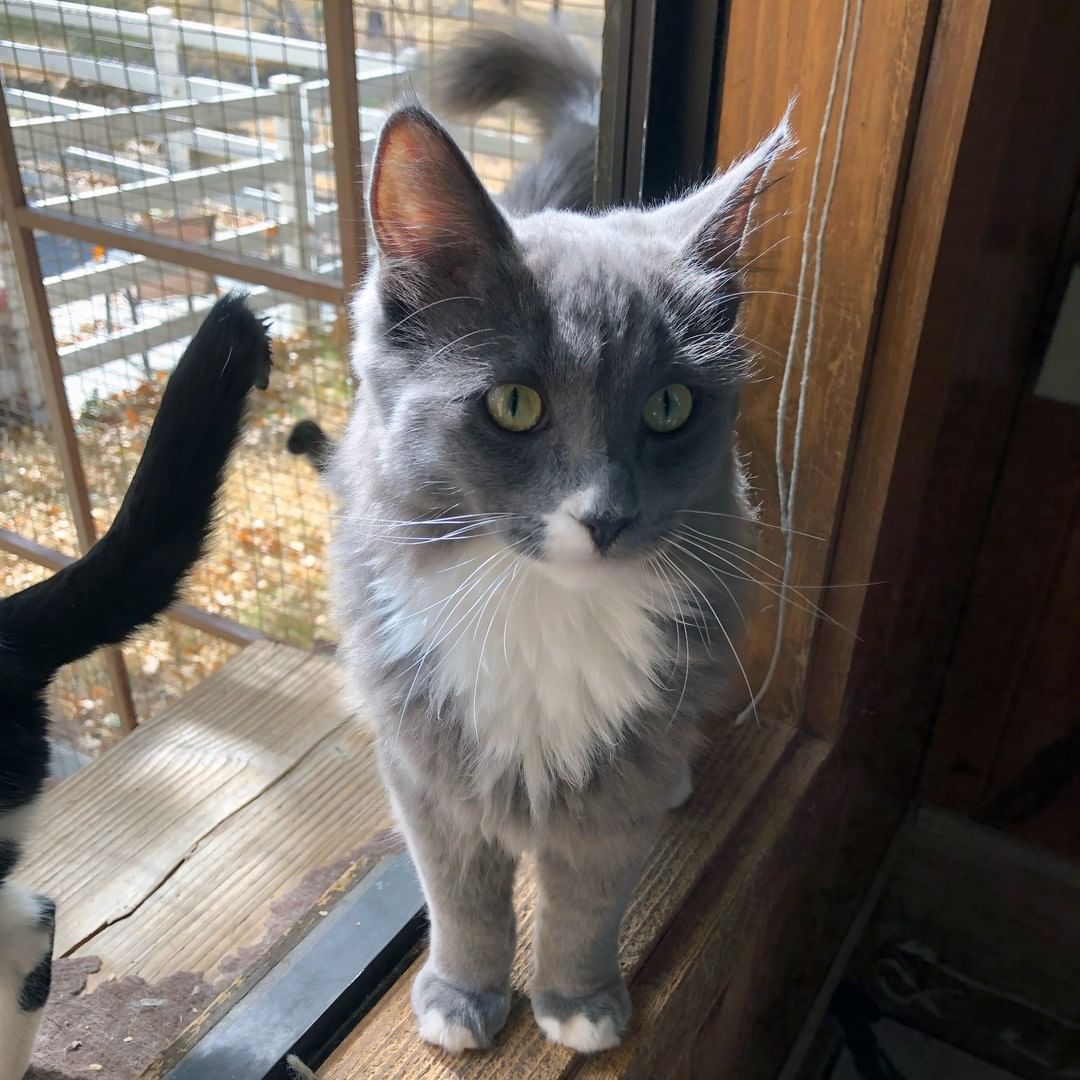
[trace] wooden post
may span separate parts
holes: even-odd
[[[341,304],[343,297],[341,284],[323,275],[279,266],[266,260],[247,255],[238,255],[186,241],[100,222],[88,216],[22,205],[7,212],[8,221],[28,230],[39,230],[129,252],[202,272],[211,273],[329,303]]]
[[[81,550],[86,552],[96,540],[96,531],[77,441],[64,387],[61,363],[57,348],[33,230],[16,223],[16,213],[26,202],[6,102],[0,91],[0,207],[9,226],[11,248],[26,304],[31,342],[38,363],[49,422],[52,430]],[[103,653],[112,687],[115,708],[125,732],[133,729],[137,722],[127,671],[120,650],[112,647]]]
[[[355,26],[352,0],[324,0],[324,11],[335,179],[342,264],[342,280],[346,296],[351,298],[360,282],[366,263],[365,211],[364,207]]]

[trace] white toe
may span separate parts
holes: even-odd
[[[620,1040],[615,1030],[614,1021],[609,1017],[604,1017],[597,1021],[592,1021],[582,1014],[576,1014],[565,1020],[560,1021],[552,1017],[538,1017],[537,1021],[548,1040],[559,1043],[582,1053],[593,1053],[617,1046]]]
[[[429,1043],[437,1045],[454,1054],[460,1053],[465,1050],[479,1048],[479,1044],[475,1036],[467,1027],[453,1023],[440,1013],[434,1010],[428,1010],[419,1020],[418,1029],[421,1039]]]

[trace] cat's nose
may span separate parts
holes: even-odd
[[[601,551],[605,551],[625,530],[634,519],[628,517],[600,516],[587,516],[579,519],[590,533],[597,548]]]

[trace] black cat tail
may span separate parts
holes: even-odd
[[[215,501],[231,451],[239,435],[250,389],[267,387],[271,360],[267,326],[250,311],[242,295],[233,293],[218,300],[191,341],[168,382],[139,465],[121,507],[109,531],[82,558],[44,582],[0,602],[0,709],[7,689],[33,690],[43,686],[58,668],[102,646],[119,643],[174,602],[184,578],[202,552],[211,529]]]

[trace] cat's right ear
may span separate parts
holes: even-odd
[[[791,154],[795,146],[789,124],[790,106],[778,125],[756,148],[692,193],[650,212],[651,220],[667,235],[686,238],[682,257],[698,267],[724,275],[733,275],[738,272],[743,252],[752,229],[752,207],[765,188],[768,176],[780,160]]]
[[[429,113],[416,106],[406,106],[391,114],[382,130],[374,161],[369,204],[371,221],[380,254],[380,285],[387,299],[410,308],[453,296],[467,296],[483,262],[500,252],[512,249],[514,242],[510,228],[453,139]]]

